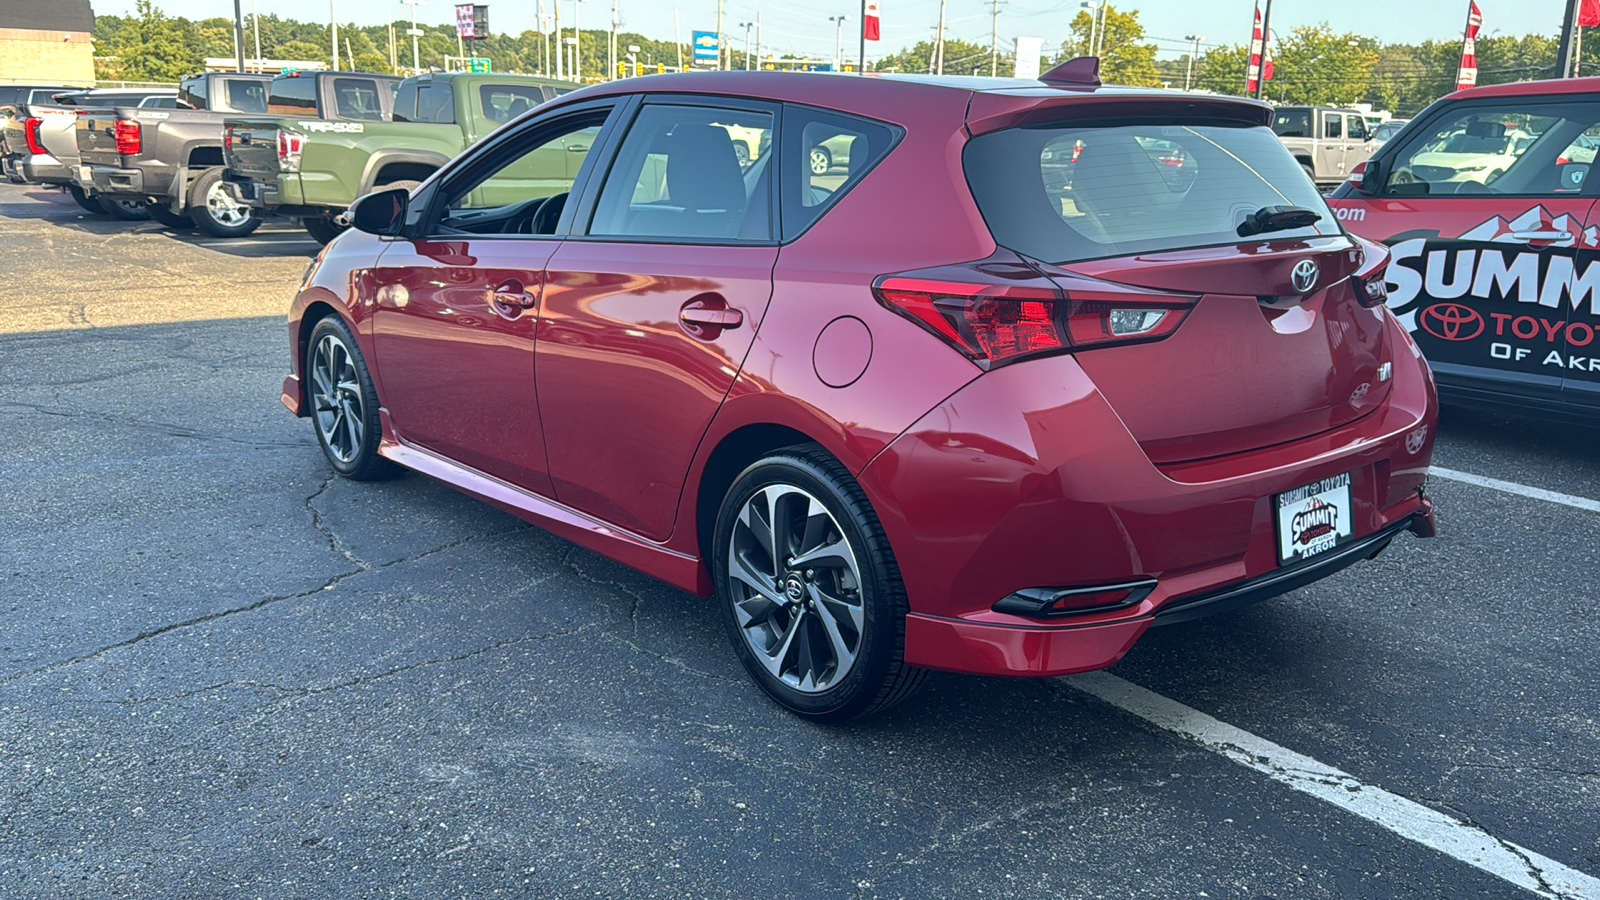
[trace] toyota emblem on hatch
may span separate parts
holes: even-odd
[[[1291,275],[1293,288],[1300,293],[1310,292],[1316,285],[1319,273],[1319,268],[1313,260],[1305,259],[1296,264],[1293,269]]]

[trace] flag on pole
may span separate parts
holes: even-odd
[[[1581,27],[1592,27],[1600,25],[1600,0],[1580,0],[1580,6],[1577,24]]]
[[[1248,58],[1246,94],[1253,95],[1257,90],[1262,72],[1263,33],[1261,12],[1258,3],[1254,15],[1254,23]]]
[[[863,39],[869,41],[880,41],[880,25],[878,0],[866,0],[864,7],[863,24]],[[1600,0],[1593,0],[1593,2],[1600,3]]]
[[[1469,14],[1464,35],[1462,55],[1458,71],[1457,90],[1468,88],[1476,85],[1477,71],[1475,52],[1475,42],[1482,25],[1482,14],[1475,0],[1469,0]]]

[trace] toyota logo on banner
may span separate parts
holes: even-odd
[[[1442,340],[1451,341],[1464,341],[1474,339],[1483,332],[1485,325],[1481,314],[1467,306],[1455,303],[1438,303],[1424,309],[1418,318],[1419,324],[1429,334]]]

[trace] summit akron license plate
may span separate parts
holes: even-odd
[[[1340,545],[1352,536],[1352,516],[1350,492],[1351,473],[1344,473],[1276,495],[1274,507],[1277,525],[1279,565],[1289,565],[1323,553]]]

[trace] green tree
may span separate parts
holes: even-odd
[[[1368,96],[1379,56],[1374,42],[1352,33],[1336,34],[1327,24],[1295,27],[1289,36],[1275,41],[1273,51],[1274,75],[1264,94],[1277,102],[1290,104],[1346,106]]]
[[[138,0],[134,16],[120,22],[113,40],[100,48],[102,56],[113,57],[108,66],[113,78],[130,81],[175,82],[184,75],[200,68],[201,56],[197,46],[191,43],[187,20],[169,18],[156,9],[150,0]]]
[[[990,48],[986,45],[955,39],[947,39],[944,44],[944,73],[949,74],[971,74],[974,68],[979,68],[987,74]],[[932,63],[934,47],[932,41],[921,41],[914,46],[878,60],[870,66],[875,72],[930,73],[933,69]]]
[[[1244,44],[1212,48],[1201,57],[1197,63],[1196,88],[1213,93],[1243,96],[1245,92],[1248,58],[1248,49]]]
[[[1103,82],[1137,86],[1160,86],[1161,78],[1156,63],[1156,45],[1143,42],[1144,32],[1137,9],[1124,12],[1108,5],[1104,13],[1104,33],[1095,35],[1099,46],[1100,76]],[[1089,11],[1080,10],[1070,25],[1072,36],[1061,44],[1062,58],[1088,55],[1090,50],[1090,34],[1093,21]]]

